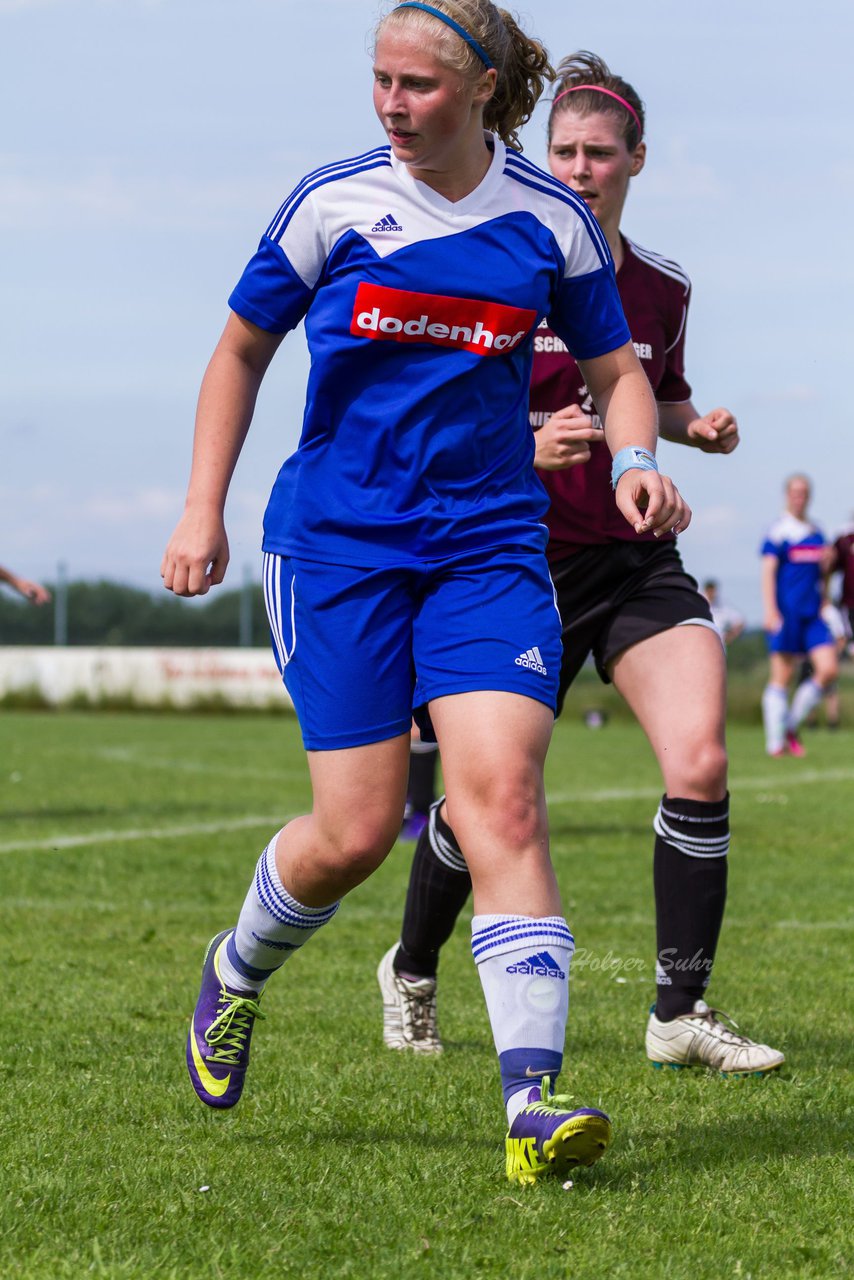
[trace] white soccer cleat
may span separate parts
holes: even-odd
[[[674,1069],[695,1066],[706,1066],[725,1076],[764,1075],[780,1067],[785,1061],[784,1054],[765,1045],[757,1043],[731,1029],[737,1026],[727,1015],[709,1007],[703,1000],[697,1000],[692,1012],[667,1022],[660,1021],[653,1010],[650,1016],[646,1033],[646,1053],[655,1068],[668,1066]],[[726,1018],[730,1026],[725,1025],[721,1018]]]
[[[408,979],[394,972],[392,961],[399,947],[396,943],[383,957],[378,967],[377,976],[383,1000],[383,1039],[386,1046],[396,1050],[407,1050],[423,1054],[440,1054],[444,1050],[438,1031],[436,1008],[436,978]]]

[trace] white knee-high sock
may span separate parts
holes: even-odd
[[[821,701],[825,691],[814,679],[810,678],[801,683],[794,694],[789,714],[787,727],[793,732],[808,717],[811,712]]]
[[[561,1068],[568,1008],[568,976],[574,940],[563,917],[537,918],[507,915],[476,915],[472,921],[472,950],[482,984],[500,1067],[502,1084],[509,1124],[528,1101],[532,1088],[539,1090],[543,1075],[554,1081]]]
[[[274,972],[321,927],[334,917],[340,903],[320,908],[304,907],[284,888],[276,868],[275,851],[280,832],[262,853],[232,936],[228,940],[220,965],[222,978],[229,987],[259,991],[269,977]]]
[[[784,745],[788,707],[787,691],[779,685],[767,684],[763,692],[762,699],[762,709],[767,753],[773,754],[781,750]]]

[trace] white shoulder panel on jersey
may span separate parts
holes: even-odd
[[[359,156],[324,167],[306,176],[283,203],[267,230],[267,237],[280,245],[290,264],[309,289],[313,288],[334,245],[351,225],[353,217],[358,215],[365,188],[386,181],[391,173],[390,148],[385,146]]]
[[[817,531],[817,527],[809,522],[800,520],[788,512],[784,512],[770,527],[767,534],[767,540],[778,546],[785,542],[792,543],[799,543]]]
[[[306,176],[284,202],[268,228],[267,237],[279,244],[291,265],[308,288],[313,289],[334,246],[349,232],[363,236],[380,259],[416,242],[462,234],[496,218],[522,212],[534,217],[553,234],[566,263],[566,274],[575,277],[594,273],[610,261],[610,251],[600,228],[584,202],[562,184],[495,138],[493,167],[479,188],[455,207],[413,179],[393,157],[388,146],[324,167]]]
[[[518,152],[506,149],[505,173],[519,184],[524,194],[520,205],[534,213],[542,223],[552,231],[567,263],[568,273],[576,276],[588,274],[608,264],[611,260],[610,249],[596,219],[584,201],[557,179],[539,168]]]

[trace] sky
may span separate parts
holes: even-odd
[[[54,580],[61,561],[72,578],[113,578],[157,591],[162,551],[183,507],[199,381],[226,319],[228,295],[278,204],[307,170],[383,143],[371,103],[370,36],[380,9],[368,0],[0,0],[0,268],[4,297],[0,325],[0,563],[28,577]],[[813,516],[831,534],[854,513],[854,471],[847,381],[852,349],[854,111],[849,91],[854,12],[849,0],[720,0],[715,6],[692,0],[610,0],[585,9],[562,0],[529,0],[517,7],[524,27],[544,40],[555,61],[576,49],[592,49],[636,86],[647,106],[648,163],[630,191],[622,229],[639,243],[681,263],[693,280],[686,367],[700,411],[725,404],[739,417],[744,443],[722,459],[663,443],[658,456],[695,511],[692,527],[679,541],[689,571],[721,579],[723,596],[756,623],[760,618],[757,551],[764,529],[780,510],[785,475],[803,469],[814,481]],[[233,559],[225,583],[238,587],[246,567],[260,577],[260,520],[275,473],[298,441],[308,360],[301,329],[285,340],[263,385],[253,426],[233,480],[226,515]],[[527,156],[544,164],[546,110],[542,105],[522,136]]]

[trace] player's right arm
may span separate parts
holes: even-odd
[[[197,409],[191,473],[184,512],[169,542],[161,564],[161,575],[166,588],[183,597],[202,595],[223,579],[230,556],[223,515],[230,480],[250,425],[260,384],[283,335],[270,333],[232,312],[203,378]]]
[[[761,582],[763,613],[763,628],[767,633],[776,634],[782,626],[783,620],[777,602],[777,577],[779,564],[777,555],[766,553],[762,555],[761,568]]]

